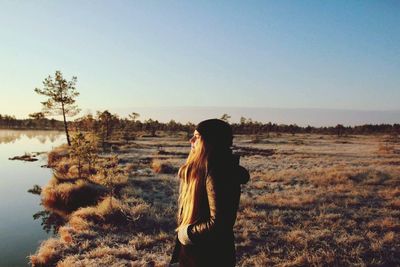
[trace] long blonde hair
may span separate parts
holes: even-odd
[[[208,151],[207,146],[200,137],[195,149],[191,150],[185,164],[179,169],[178,175],[180,179],[180,184],[178,204],[178,224],[177,231],[185,225],[195,223],[199,218],[199,214],[201,197],[205,189],[206,178],[208,171]]]

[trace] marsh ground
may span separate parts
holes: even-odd
[[[241,164],[250,171],[251,181],[242,187],[242,196],[235,230],[238,266],[396,266],[400,265],[400,159],[400,142],[395,138],[388,136],[347,136],[341,137],[325,135],[277,135],[272,132],[271,136],[236,136],[234,142],[236,153],[241,154]],[[122,191],[117,206],[130,212],[132,220],[126,223],[109,223],[102,225],[90,223],[90,208],[79,209],[70,218],[70,223],[60,228],[58,237],[45,241],[32,259],[38,265],[47,261],[60,266],[166,266],[173,248],[178,183],[175,172],[184,161],[189,150],[188,142],[184,135],[175,134],[158,137],[141,137],[127,143],[116,142],[112,148],[119,156],[129,175],[128,183]],[[107,207],[101,202],[97,208],[97,216],[102,217]]]

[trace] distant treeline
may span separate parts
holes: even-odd
[[[107,138],[115,131],[122,132],[147,132],[154,137],[157,131],[168,131],[170,132],[183,131],[191,134],[195,127],[195,124],[189,122],[184,124],[172,120],[167,123],[163,123],[156,120],[150,119],[142,121],[138,120],[139,114],[133,113],[126,118],[122,118],[106,110],[102,112],[98,111],[95,116],[90,114],[70,122],[71,128],[76,130],[100,132]],[[294,135],[300,133],[333,134],[340,136],[351,134],[400,134],[400,124],[382,124],[376,125],[368,124],[357,126],[344,126],[340,124],[329,127],[311,127],[313,126],[302,127],[295,124],[285,125],[287,124],[263,123],[242,117],[239,123],[231,123],[233,130],[235,134],[259,134],[280,133],[289,133]],[[63,122],[53,119],[47,119],[40,113],[32,113],[29,119],[17,119],[13,116],[0,114],[0,128],[13,129],[40,129],[63,130]]]
[[[0,128],[5,129],[26,129],[49,130],[61,130],[63,129],[63,125],[62,121],[60,121],[53,119],[48,119],[43,117],[41,118],[17,119],[14,117],[16,116],[4,115],[0,114]]]

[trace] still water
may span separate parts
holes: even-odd
[[[40,160],[34,162],[14,161],[8,160],[8,158],[34,152],[45,152],[65,142],[65,137],[62,132],[54,131],[38,131],[4,130],[0,130],[0,266],[28,266],[28,256],[36,251],[41,241],[47,239],[51,234],[43,230],[40,219],[34,220],[32,215],[44,209],[40,204],[40,196],[26,192],[36,184],[42,186],[46,184],[51,176],[51,169],[39,167],[47,163],[46,153],[36,157]]]

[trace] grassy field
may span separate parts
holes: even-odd
[[[241,164],[250,171],[251,181],[242,188],[242,196],[235,230],[238,266],[400,266],[400,142],[395,138],[387,136],[350,136],[340,137],[324,135],[272,135],[268,136],[236,136],[234,142],[234,152],[241,155]],[[97,204],[76,210],[66,216],[68,223],[58,230],[59,234],[43,243],[31,260],[34,266],[166,266],[173,248],[178,182],[175,172],[185,160],[189,147],[187,139],[182,135],[168,135],[160,137],[141,137],[127,143],[115,143],[111,149],[120,156],[120,163],[129,178],[118,193],[119,198],[113,200],[113,209],[107,204],[110,200],[105,198]],[[62,184],[58,185],[53,179],[41,193],[45,202],[57,203],[52,197],[55,193],[66,198],[66,192],[76,191],[87,186],[80,180],[73,183],[74,190]],[[47,192],[52,192],[49,197],[43,196]]]

